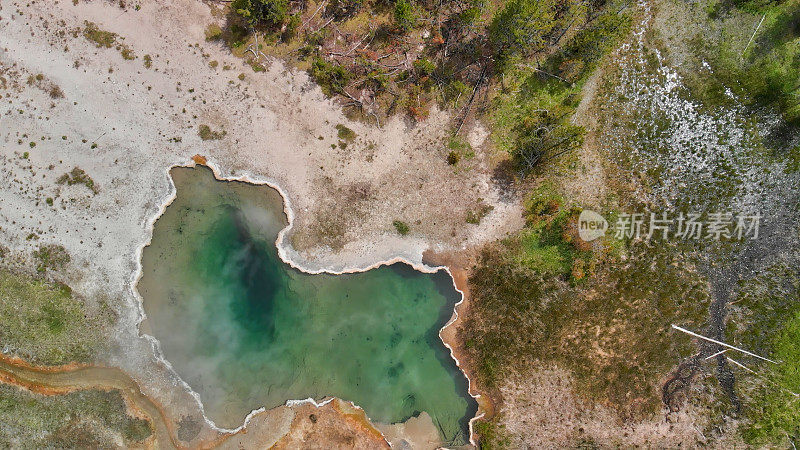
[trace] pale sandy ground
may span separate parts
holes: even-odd
[[[120,318],[111,353],[104,360],[131,373],[157,402],[168,406],[174,420],[198,416],[198,404],[177,376],[154,356],[153,343],[139,335],[140,309],[134,287],[139,249],[149,240],[149,226],[174,191],[166,171],[173,164],[187,164],[194,153],[206,156],[227,176],[248,175],[279,184],[287,194],[295,214],[295,225],[287,237],[287,255],[295,262],[311,269],[352,270],[395,256],[421,263],[423,250],[450,251],[494,239],[520,226],[519,205],[498,201],[483,152],[455,169],[445,162],[448,115],[435,111],[425,123],[412,126],[397,118],[380,129],[349,121],[303,73],[293,73],[273,61],[265,73],[255,73],[220,45],[204,42],[204,28],[215,20],[209,5],[195,0],[141,1],[139,12],[110,1],[0,1],[0,174],[0,241],[18,257],[28,258],[39,244],[63,244],[73,261],[58,277],[89,299],[106,298]],[[77,31],[87,20],[119,35],[138,58],[126,61],[116,49],[97,48]],[[59,185],[55,179],[77,166],[83,168],[100,189],[96,195],[82,185]],[[466,214],[481,198],[495,208],[478,226],[465,223]],[[355,130],[359,138],[345,150],[330,148],[337,142],[335,125],[342,123]],[[202,123],[227,133],[222,140],[201,141],[196,132]],[[393,230],[393,219],[409,223],[412,233],[402,238]],[[466,130],[476,147],[486,138],[485,129]],[[51,98],[47,91],[57,84],[65,98]],[[205,425],[192,442],[215,434]],[[143,56],[152,56],[152,68],[144,68]],[[43,78],[28,85],[28,78],[39,74]],[[208,65],[213,59],[220,63],[216,69]]]

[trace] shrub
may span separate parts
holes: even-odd
[[[135,54],[132,50],[125,46],[120,46],[120,52],[123,59],[128,60],[133,60],[136,58]]]
[[[65,96],[62,89],[58,86],[54,84],[50,86],[49,91],[48,91],[51,98],[56,99],[64,98]]]
[[[298,29],[301,24],[301,18],[300,14],[294,14],[289,17],[284,31],[282,37],[285,40],[289,40],[295,37]]]
[[[337,131],[338,138],[344,141],[348,142],[352,142],[356,138],[357,134],[353,130],[346,126],[342,124],[338,124],[334,127],[338,130]]]
[[[553,0],[512,0],[503,8],[497,12],[489,27],[489,40],[502,60],[512,54],[534,52],[542,50],[548,44],[546,38],[556,25],[557,3]]]
[[[205,124],[201,124],[198,129],[198,134],[202,140],[217,140],[221,139],[226,135],[226,131],[217,132],[219,131],[213,131],[209,126]]]
[[[460,159],[460,158],[459,154],[455,151],[450,151],[447,157],[447,161],[449,165],[454,165],[458,163]]]
[[[554,157],[564,152],[580,147],[583,141],[584,128],[570,123],[569,119],[573,111],[569,106],[555,105],[548,110],[535,110],[513,129],[517,136],[515,146],[511,153],[516,167],[522,176],[528,175],[543,160]]]
[[[67,184],[69,185],[82,184],[91,190],[96,194],[98,189],[93,179],[82,169],[78,167],[74,167],[69,173],[65,173],[55,181],[59,184]]]
[[[476,23],[480,17],[482,13],[485,6],[485,0],[472,0],[468,2],[469,6],[463,10],[458,14],[458,17],[461,22],[466,25],[472,25]]]
[[[112,48],[116,42],[117,35],[112,32],[101,30],[95,23],[91,22],[85,21],[85,27],[83,31],[83,36],[88,40],[94,43],[98,47]]]
[[[121,54],[124,59],[128,60],[132,60],[136,58],[133,51],[122,43],[117,42],[118,34],[100,29],[94,22],[85,21],[85,27],[83,31],[83,36],[88,40],[94,43],[97,47],[104,48],[110,48],[115,47]]]
[[[340,66],[326,61],[319,57],[315,57],[309,70],[310,75],[320,86],[326,95],[340,94],[344,92],[345,87],[352,77],[352,73]]]
[[[223,35],[226,45],[232,48],[237,48],[243,45],[249,36],[249,32],[247,28],[236,23],[233,23],[226,29]]]
[[[410,0],[396,0],[393,17],[395,22],[405,33],[415,27],[416,21],[416,16],[413,5]]]
[[[453,80],[445,86],[442,92],[442,97],[445,103],[450,106],[457,107],[463,102],[467,100],[470,96],[472,89],[460,80]]]
[[[281,26],[288,19],[289,5],[287,0],[234,0],[231,4],[232,9],[250,23],[251,26],[260,26],[275,29]]]
[[[426,58],[422,58],[417,60],[413,62],[413,67],[418,77],[430,76],[436,68],[436,64]]]
[[[405,223],[401,221],[397,220],[395,220],[394,222],[393,220],[393,225],[398,233],[403,236],[407,235],[410,230],[409,226]]]
[[[333,15],[338,20],[344,19],[352,16],[360,10],[363,4],[363,0],[332,0],[328,9],[328,13]]]
[[[556,192],[554,186],[548,183],[537,188],[524,202],[524,215],[528,224],[534,224],[547,217],[554,215],[560,210],[564,203],[563,197]]]
[[[606,12],[601,15],[589,26],[582,29],[564,45],[564,47],[551,56],[545,63],[546,70],[551,73],[560,74],[563,78],[576,82],[591,73],[600,59],[611,50],[616,47],[620,39],[629,31],[631,24],[631,16],[624,14],[619,14],[615,12]]]
[[[207,26],[205,30],[205,35],[206,41],[215,41],[221,39],[223,32],[222,28],[218,24],[214,23]]]
[[[477,209],[477,210],[467,212],[466,222],[472,224],[479,224],[483,218],[491,212],[494,208],[494,207],[485,203],[481,200]]]

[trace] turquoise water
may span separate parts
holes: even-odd
[[[177,197],[156,222],[152,242],[143,252],[143,275],[138,285],[148,318],[143,329],[160,340],[163,353],[181,377],[200,395],[208,416],[220,426],[237,427],[252,408],[281,406],[288,399],[336,396],[361,406],[372,420],[382,423],[400,422],[423,411],[432,416],[444,442],[460,444],[467,440],[467,422],[478,406],[467,394],[467,383],[438,336],[438,331],[449,318],[459,297],[447,272],[423,274],[402,263],[350,275],[305,275],[280,261],[274,243],[278,231],[286,225],[281,196],[268,187],[215,180],[208,168],[174,168],[171,173],[177,188]]]

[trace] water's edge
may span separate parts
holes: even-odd
[[[169,193],[158,202],[158,209],[155,214],[145,219],[145,230],[148,236],[146,241],[136,249],[134,262],[136,270],[128,285],[130,292],[136,300],[136,308],[138,315],[136,326],[140,335],[151,344],[156,360],[165,365],[197,403],[204,420],[213,429],[222,433],[233,434],[245,429],[254,416],[266,411],[265,407],[257,408],[248,413],[240,426],[234,429],[220,428],[207,416],[199,395],[178,374],[171,364],[164,356],[159,341],[153,336],[141,331],[141,325],[147,318],[143,304],[143,300],[136,287],[142,275],[142,255],[144,248],[150,245],[155,223],[177,196],[177,190],[170,172],[175,167],[192,167],[203,165],[210,168],[216,180],[223,181],[237,181],[255,185],[265,185],[277,191],[282,199],[284,213],[289,224],[279,231],[275,244],[280,258],[282,262],[299,271],[310,274],[318,274],[322,273],[336,275],[365,272],[383,266],[387,266],[397,263],[403,263],[422,273],[434,273],[443,270],[449,275],[454,288],[462,298],[454,304],[452,318],[439,329],[438,336],[461,372],[467,380],[467,394],[477,401],[482,396],[473,390],[472,381],[455,355],[453,347],[442,337],[442,332],[459,320],[458,307],[465,301],[465,294],[458,286],[450,269],[447,265],[429,266],[424,263],[420,252],[418,260],[413,261],[403,256],[396,256],[364,266],[348,266],[340,270],[323,267],[312,268],[292,258],[298,256],[296,252],[292,252],[287,237],[294,224],[294,212],[291,206],[288,194],[277,182],[266,177],[256,176],[246,172],[238,176],[224,175],[218,165],[199,155],[195,155],[188,162],[172,164],[165,169],[169,183]],[[320,407],[330,402],[332,397],[319,403],[311,398],[286,400],[285,405],[290,407],[305,403]],[[484,416],[479,403],[477,414],[469,420],[469,441],[471,445],[476,446],[473,423]],[[348,401],[354,407],[363,411],[360,406]]]

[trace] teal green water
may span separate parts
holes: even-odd
[[[305,275],[280,261],[274,244],[278,231],[286,225],[281,198],[272,188],[216,180],[207,168],[175,168],[171,173],[177,188],[177,197],[156,222],[152,242],[143,252],[143,275],[138,285],[148,318],[143,329],[160,340],[163,353],[181,377],[199,394],[209,417],[223,427],[237,427],[252,408],[281,406],[288,399],[336,396],[361,406],[372,420],[382,423],[397,423],[424,411],[432,417],[444,441],[462,445],[467,439],[467,422],[478,406],[467,394],[467,383],[438,336],[438,331],[450,316],[459,297],[447,272],[423,274],[402,263],[349,275]]]

